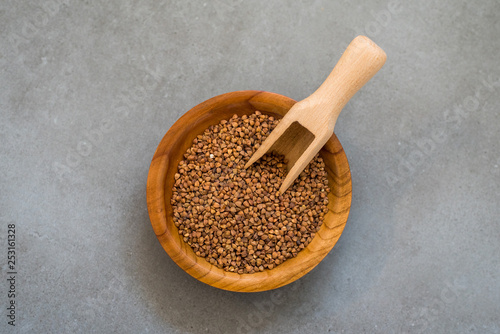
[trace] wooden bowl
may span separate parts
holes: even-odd
[[[329,199],[329,211],[325,216],[323,224],[309,245],[298,253],[296,257],[287,260],[273,269],[251,274],[239,274],[225,271],[211,264],[203,258],[196,256],[191,247],[182,240],[174,223],[172,208],[170,203],[175,173],[184,153],[192,144],[193,139],[209,127],[236,114],[240,116],[257,111],[280,118],[297,102],[292,99],[275,93],[259,91],[237,91],[214,97],[194,107],[185,114],[170,128],[157,147],[149,171],[147,183],[147,203],[150,219],[155,233],[162,246],[176,264],[196,279],[215,287],[226,290],[241,292],[259,292],[277,288],[295,281],[313,269],[331,250],[339,238],[346,224],[351,204],[351,175],[346,156],[340,143],[334,134],[320,152],[326,166],[331,191],[328,195]]]

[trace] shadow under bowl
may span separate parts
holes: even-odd
[[[183,241],[173,220],[173,212],[170,204],[175,175],[179,162],[183,159],[183,155],[192,144],[193,139],[204,132],[208,127],[230,118],[235,114],[239,116],[252,114],[257,110],[265,114],[281,118],[297,102],[291,98],[270,92],[248,90],[228,93],[214,97],[192,108],[173,124],[158,145],[150,166],[147,183],[147,205],[152,226],[159,241],[172,260],[185,271],[195,278],[211,286],[226,290],[240,292],[256,292],[274,289],[295,281],[313,269],[327,255],[337,242],[346,224],[351,204],[351,176],[346,154],[334,133],[320,152],[326,166],[330,190],[328,212],[325,216],[322,226],[308,246],[299,252],[297,256],[287,260],[273,269],[250,274],[240,274],[226,271],[211,264],[203,258],[197,256],[189,245]]]

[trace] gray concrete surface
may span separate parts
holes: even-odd
[[[0,266],[0,333],[500,333],[500,144],[500,2],[496,1],[393,1],[157,1],[151,0],[101,1],[47,0],[38,2],[6,0],[0,1]],[[151,228],[147,212],[145,187],[149,164],[157,144],[171,125],[189,108],[213,96],[234,90],[255,89],[277,92],[300,100],[310,94],[325,78],[355,34],[367,34],[385,49],[389,58],[384,68],[346,107],[337,124],[336,132],[348,155],[353,177],[353,202],[348,224],[336,247],[316,269],[295,283],[279,289],[279,300],[272,293],[240,294],[215,289],[200,283],[179,269],[162,249]],[[16,225],[16,327],[8,325],[9,304],[8,224]]]

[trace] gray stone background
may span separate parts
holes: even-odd
[[[0,285],[0,333],[500,333],[500,190],[500,98],[500,1],[475,1],[244,1],[157,1],[153,0],[99,1],[55,0],[33,1],[1,0],[0,5]],[[299,100],[309,95],[326,78],[346,46],[358,34],[368,35],[389,54],[385,67],[347,104],[335,128],[350,161],[353,184],[353,203],[347,226],[335,248],[317,268],[297,282],[276,291],[251,294],[232,293],[205,286],[182,271],[165,253],[152,231],[146,207],[146,182],[149,165],[157,144],[171,125],[191,107],[215,95],[235,90],[256,89],[280,93]],[[7,224],[16,224],[16,328],[7,325]]]

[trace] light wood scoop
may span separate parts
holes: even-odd
[[[285,156],[288,161],[287,165],[288,173],[280,188],[280,193],[284,193],[324,145],[332,135],[337,118],[345,105],[358,90],[373,77],[376,72],[383,66],[386,60],[386,53],[370,39],[364,36],[357,36],[349,45],[328,77],[314,93],[305,99],[296,103],[281,120],[277,126],[252,156],[245,166],[247,168],[268,152],[274,151]]]

